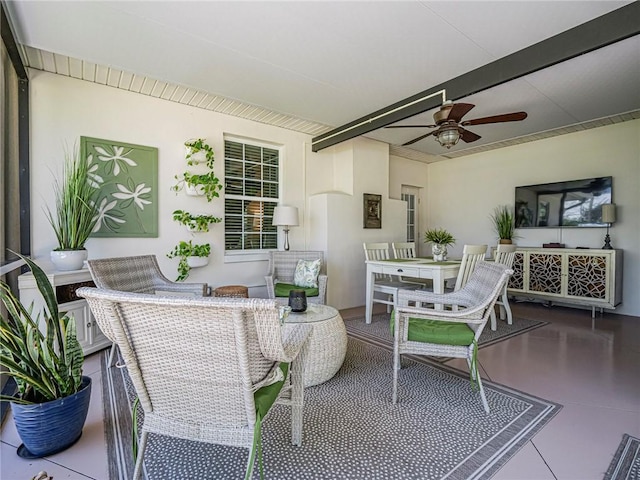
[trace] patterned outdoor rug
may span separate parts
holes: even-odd
[[[390,314],[386,313],[372,315],[372,320],[370,325],[365,323],[364,317],[345,320],[345,325],[349,335],[367,342],[375,344],[387,348],[391,348],[393,344],[393,337],[390,331]],[[506,324],[507,321],[497,320],[496,331],[491,331],[489,322],[485,327],[480,337],[478,344],[480,348],[486,347],[538,328],[548,324],[548,322],[513,317],[513,325]],[[431,357],[434,361],[444,362],[450,359],[449,357]]]
[[[562,406],[484,380],[491,414],[484,413],[478,392],[471,389],[468,375],[444,365],[426,360],[419,362],[407,361],[400,375],[398,405],[391,404],[392,360],[388,350],[350,337],[345,362],[334,378],[320,385],[305,389],[304,428],[303,446],[297,447],[290,445],[290,413],[286,407],[276,405],[263,425],[263,453],[266,479],[443,479],[488,479],[557,413]],[[150,434],[145,459],[146,479],[242,479],[248,456],[247,449],[199,443]],[[125,369],[108,368],[102,363],[105,418],[111,479],[129,479],[133,470],[130,409],[135,395]],[[256,468],[253,478],[260,478]]]
[[[638,480],[640,477],[640,439],[625,434],[604,477],[604,480]]]

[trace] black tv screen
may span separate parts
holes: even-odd
[[[607,226],[602,221],[602,205],[612,203],[612,176],[517,187],[515,191],[515,228],[568,227],[596,227]]]

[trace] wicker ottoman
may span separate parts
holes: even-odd
[[[308,387],[322,383],[333,377],[341,367],[345,357],[347,348],[347,338],[346,329],[342,318],[336,309],[329,306],[317,304],[309,304],[307,310],[301,313],[290,312],[285,321],[287,323],[307,323],[314,326],[308,340],[307,352],[304,367],[304,386]]]
[[[214,289],[214,296],[217,297],[248,298],[248,287],[239,285],[229,285],[227,286],[222,286]]]

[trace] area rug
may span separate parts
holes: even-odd
[[[349,337],[346,359],[336,376],[323,384],[305,389],[304,436],[302,447],[290,445],[290,411],[285,407],[276,405],[263,424],[263,452],[266,478],[271,479],[461,479],[488,479],[557,413],[562,406],[488,381],[484,382],[491,413],[484,413],[478,392],[471,388],[468,375],[439,363],[407,361],[400,374],[398,405],[391,404],[392,364],[391,353],[386,349]],[[150,434],[145,459],[145,478],[150,480],[198,478],[233,479],[243,478],[249,450],[188,441]],[[108,368],[104,362],[102,371],[110,479],[129,479],[133,468],[130,409],[135,396],[126,369]],[[253,478],[260,478],[255,470]]]
[[[640,477],[640,439],[625,434],[604,477],[604,480],[638,480]]]
[[[349,319],[345,320],[345,325],[349,335],[367,342],[375,344],[387,348],[391,348],[393,344],[393,339],[390,329],[390,314],[386,313],[372,315],[372,320],[370,324],[365,323],[364,317]],[[479,348],[486,347],[541,327],[548,324],[548,322],[514,317],[511,326],[505,322],[507,321],[497,320],[496,331],[491,331],[489,323],[484,329],[480,337],[478,344]],[[436,361],[443,362],[449,360],[449,357],[430,357]]]

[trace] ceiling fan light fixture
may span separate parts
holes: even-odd
[[[440,144],[442,146],[448,149],[457,144],[460,138],[460,134],[457,128],[453,127],[454,128],[448,128],[441,131],[436,135],[436,139]]]

